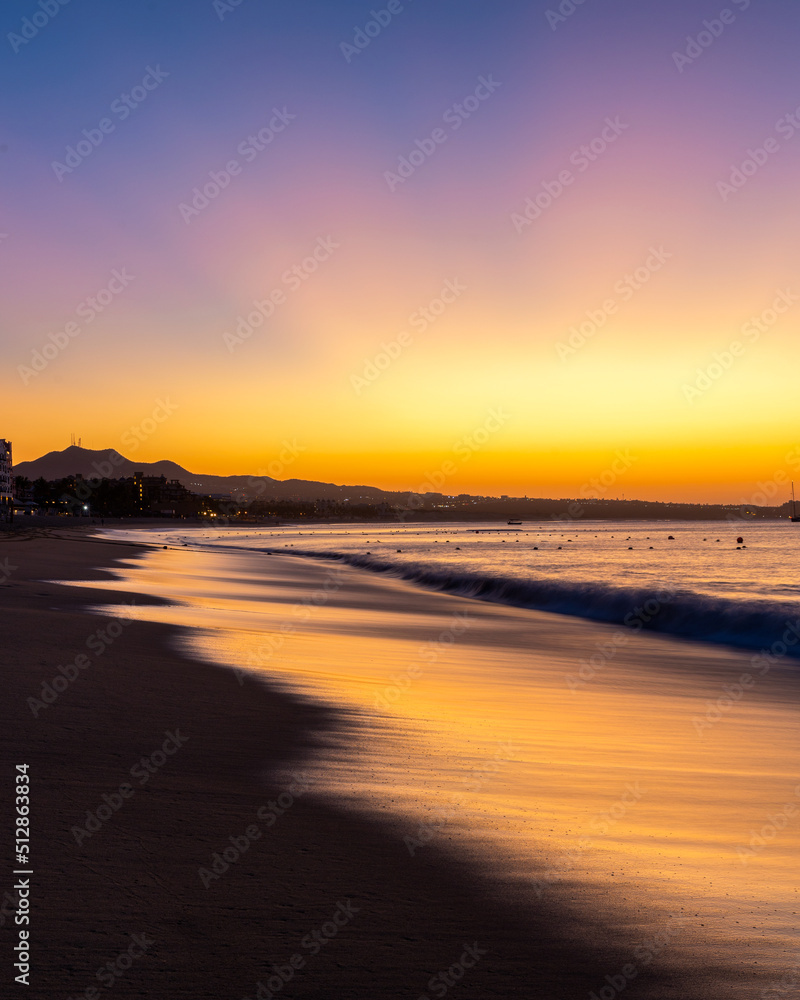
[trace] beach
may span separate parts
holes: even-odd
[[[32,776],[33,948],[37,997],[88,997],[111,987],[96,975],[104,966],[119,997],[420,997],[429,996],[562,998],[760,996],[797,968],[791,860],[799,842],[795,802],[796,698],[792,668],[780,661],[750,686],[740,683],[752,660],[744,651],[631,632],[589,677],[579,675],[581,662],[616,633],[616,627],[432,592],[360,569],[280,555],[204,553],[92,538],[90,532],[55,529],[0,537],[0,557],[10,568],[2,587],[6,617],[6,781],[23,752]]]
[[[5,278],[0,464],[0,1000],[725,1000],[800,998],[800,510],[794,202],[797,184],[797,0],[738,0],[714,12],[686,0],[649,4],[557,0],[553,3],[314,2],[31,0],[0,5],[8,47],[2,167],[11,193],[0,230]]]

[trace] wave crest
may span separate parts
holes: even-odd
[[[367,556],[338,552],[296,550],[291,553],[270,549],[275,554],[336,561],[412,582],[428,589],[477,600],[622,625],[636,631],[644,629],[681,637],[800,658],[800,606],[764,601],[742,601],[713,597],[686,590],[624,588],[589,582],[521,579],[447,569],[419,563],[394,563]]]

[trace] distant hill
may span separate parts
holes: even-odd
[[[113,449],[93,450],[72,446],[60,451],[53,451],[33,461],[20,463],[14,466],[14,474],[26,477],[32,481],[41,477],[49,481],[80,474],[87,478],[114,478],[131,477],[137,470],[148,476],[164,476],[168,479],[176,479],[193,492],[203,494],[230,493],[238,497],[253,497],[257,496],[283,498],[353,500],[376,502],[397,500],[398,495],[367,486],[346,486],[295,479],[279,480],[264,476],[216,476],[190,472],[174,462],[166,460],[151,463],[129,460]]]
[[[409,503],[409,492],[389,492],[368,486],[350,486],[293,479],[283,481],[264,476],[216,476],[190,472],[173,462],[165,460],[152,463],[131,461],[112,449],[92,450],[72,446],[59,452],[54,451],[38,459],[16,465],[13,473],[35,480],[40,477],[51,481],[80,473],[87,478],[108,477],[112,478],[129,477],[136,471],[178,480],[193,493],[230,495],[239,500],[261,498],[350,501],[354,503],[387,503],[403,507]],[[539,498],[496,498],[460,496],[446,501],[440,494],[427,494],[426,513],[420,512],[419,517],[440,520],[502,520],[516,518],[534,521],[560,520],[566,524],[584,519],[709,520],[745,522],[755,518],[788,517],[789,505],[759,507],[749,504],[698,504],[616,499],[582,500]]]
[[[190,474],[180,466],[173,462],[164,460],[153,463],[134,462],[125,458],[113,449],[93,450],[71,446],[61,451],[53,451],[33,461],[20,463],[14,466],[14,475],[23,475],[32,480],[41,477],[50,480],[63,478],[80,473],[87,478],[98,476],[112,478],[127,477],[140,470],[149,475],[164,475],[170,479],[181,478]]]

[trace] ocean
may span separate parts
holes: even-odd
[[[575,616],[604,622],[794,657],[800,656],[800,526],[787,522],[580,522],[529,523],[513,526],[469,522],[454,524],[341,524],[249,529],[236,527],[147,531],[136,536],[174,545],[220,550],[230,548],[343,562],[375,572],[389,574],[433,590],[496,603]]]

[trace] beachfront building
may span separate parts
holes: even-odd
[[[196,512],[197,498],[178,480],[167,480],[165,476],[146,476],[140,471],[135,471],[133,479],[134,504],[139,512],[148,515],[158,514],[170,516],[177,514],[185,515]]]
[[[12,447],[11,442],[0,438],[0,520],[9,520],[13,512],[13,478]]]

